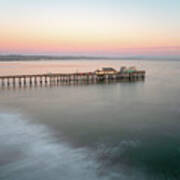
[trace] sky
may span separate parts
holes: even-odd
[[[180,56],[180,0],[0,0],[0,53],[35,54],[47,54],[70,55],[102,55],[125,56],[147,55],[150,56]]]

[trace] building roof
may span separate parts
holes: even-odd
[[[110,67],[104,67],[103,66],[102,71],[114,71],[115,73],[116,70]]]

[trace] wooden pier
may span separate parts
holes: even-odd
[[[71,73],[67,74],[57,73],[41,74],[21,75],[20,75],[0,76],[0,86],[3,87],[30,86],[46,85],[50,84],[67,83],[86,82],[92,82],[111,81],[141,81],[145,79],[145,71],[136,71],[138,72],[128,73],[122,73],[118,72],[113,74],[109,74],[99,75],[95,73],[90,72],[82,73]]]

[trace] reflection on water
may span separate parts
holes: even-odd
[[[78,179],[105,179],[109,180],[114,179],[130,180],[153,179],[180,179],[180,126],[179,122],[180,116],[180,78],[180,62],[149,62],[145,61],[137,62],[133,61],[134,64],[147,70],[148,75],[145,82],[98,84],[71,86],[43,87],[36,87],[21,89],[5,89],[0,91],[0,107],[1,111],[0,118],[1,123],[0,130],[0,179],[61,179],[65,180]],[[108,64],[114,67],[121,66],[123,61],[105,61],[104,64]],[[91,67],[99,62],[89,63]],[[127,62],[128,66],[132,62]]]

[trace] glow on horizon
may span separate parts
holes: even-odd
[[[120,1],[114,0],[110,1],[106,0],[100,0],[97,2],[94,0],[89,1],[85,0],[39,0],[38,2],[34,0],[29,1],[17,0],[10,1],[6,0],[0,0],[0,9],[1,13],[0,20],[0,53],[29,53],[70,54],[72,53],[94,55],[156,55],[180,55],[180,1],[178,0],[119,0]]]

